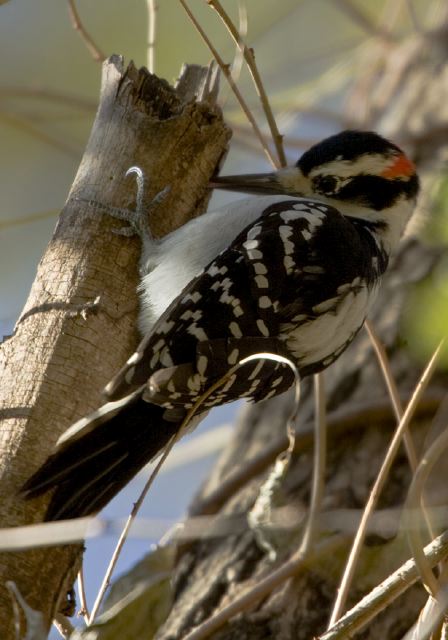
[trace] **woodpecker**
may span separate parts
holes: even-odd
[[[290,366],[267,359],[253,360],[235,368],[240,361],[256,353],[276,353],[294,362],[301,378],[325,369],[343,353],[360,329],[374,301],[384,272],[413,211],[420,184],[413,164],[397,146],[373,132],[349,130],[327,138],[304,153],[295,166],[266,174],[252,174],[214,178],[210,187],[258,194],[197,218],[162,239],[154,241],[147,228],[147,216],[137,209],[132,223],[142,236],[140,329],[144,337],[133,355],[105,389],[109,402],[76,423],[60,439],[55,451],[27,482],[22,491],[29,498],[54,490],[45,519],[55,520],[92,515],[104,507],[133,476],[168,444],[199,397],[234,367],[232,375],[205,399],[196,422],[213,407],[244,397],[255,402],[281,394],[295,382]]]

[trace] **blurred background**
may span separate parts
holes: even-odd
[[[102,67],[96,62],[70,20],[68,3],[55,0],[0,2],[0,47],[3,63],[0,69],[0,335],[10,334],[24,304],[40,257],[49,239],[77,169],[95,115]],[[371,55],[374,47],[388,48],[401,38],[438,23],[443,15],[445,2],[348,0],[284,0],[275,3],[268,0],[226,0],[223,4],[253,50],[284,141],[288,163],[295,162],[303,149],[325,136],[353,124],[354,103],[353,82],[371,75]],[[238,407],[216,409],[194,434],[183,440],[145,502],[140,516],[154,521],[142,538],[131,536],[121,556],[116,573],[126,570],[175,522],[182,517],[191,498],[219,452],[231,436],[231,425]],[[104,55],[120,54],[138,66],[148,65],[149,3],[142,0],[79,0],[76,5],[84,27]],[[155,73],[173,83],[183,63],[209,64],[212,56],[177,0],[158,0],[156,16]],[[271,167],[223,78],[221,100],[226,119],[235,131],[224,173],[268,171]],[[215,12],[203,0],[192,1],[188,4],[227,64],[231,64],[241,90],[264,131],[265,124],[251,80],[232,41]],[[88,540],[85,561],[87,597],[91,606],[116,540],[115,534]],[[125,518],[145,481],[142,474],[105,510],[104,518]],[[357,113],[359,126],[370,123],[361,99]],[[224,203],[230,196],[214,194],[211,207]]]

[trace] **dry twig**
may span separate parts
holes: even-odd
[[[92,38],[88,33],[83,25],[76,7],[75,0],[68,0],[68,5],[69,13],[73,28],[77,31],[84,42],[88,50],[96,62],[102,63],[106,58],[105,54],[101,51]]]
[[[83,564],[81,564],[80,571],[79,569],[77,580],[78,591],[79,595],[81,608],[78,614],[83,617],[86,624],[89,624],[90,617],[86,595],[85,588],[85,582],[84,577]]]
[[[182,422],[179,429],[166,446],[161,456],[133,507],[131,512],[127,519],[119,538],[106,571],[91,613],[89,620],[89,625],[93,622],[110,584],[111,577],[131,527],[141,507],[146,496],[166,459],[177,441],[182,437],[193,418],[197,415],[200,408],[209,397],[218,389],[226,383],[241,366],[254,359],[271,359],[291,365],[286,359],[275,354],[259,353],[248,357],[242,360],[232,367],[219,379],[204,392],[195,402]]]
[[[434,466],[442,455],[446,454],[448,447],[448,431],[444,431],[432,444],[424,455],[415,473],[409,489],[406,507],[404,514],[404,521],[409,544],[423,582],[433,597],[437,600],[439,589],[438,582],[427,562],[423,549],[424,545],[421,532],[421,521],[419,517],[419,508],[423,494],[425,482],[431,473]]]
[[[253,478],[263,472],[287,446],[287,440],[283,435],[251,459],[247,460],[244,465],[224,479],[216,490],[211,492],[198,502],[190,511],[190,515],[214,514],[222,507],[224,503]],[[374,402],[370,401],[357,404],[350,407],[337,410],[329,413],[327,419],[327,434],[330,439],[340,436],[351,430],[364,428],[373,422],[381,422],[383,428],[394,425],[389,399],[379,399]],[[415,413],[420,417],[432,416],[445,395],[445,391],[438,392],[432,392],[424,395]],[[312,444],[313,427],[312,423],[306,423],[295,436],[295,454],[307,450]]]
[[[315,416],[314,421],[314,448],[313,471],[310,506],[305,530],[300,550],[305,555],[311,550],[315,538],[317,522],[320,511],[324,489],[326,462],[326,437],[327,433],[326,414],[326,398],[324,382],[324,373],[314,375]]]
[[[128,537],[129,531],[139,511],[148,492],[157,476],[160,469],[173,447],[175,443],[180,438],[185,427],[189,422],[193,414],[190,416],[191,411],[182,424],[179,431],[173,436],[165,448],[157,464],[150,475],[146,483],[137,500],[134,504],[130,514],[127,519],[119,538],[104,576],[89,618],[89,624],[92,624],[104,598],[106,592],[110,584],[112,575],[124,545]],[[201,402],[204,402],[201,396]]]
[[[442,342],[435,351],[423,373],[416,387],[411,399],[395,432],[388,449],[384,460],[365,507],[363,515],[357,532],[355,536],[343,576],[338,591],[334,607],[330,618],[329,627],[333,626],[341,615],[355,571],[366,533],[367,522],[376,505],[379,496],[383,488],[388,474],[399,448],[404,433],[414,415],[417,406],[436,368],[442,348]]]
[[[263,83],[256,64],[255,57],[253,49],[249,48],[242,39],[240,34],[219,0],[207,0],[209,4],[218,14],[243,55],[252,78],[270,129],[272,139],[276,149],[280,167],[286,166],[286,159],[283,147],[283,137],[279,132]]]
[[[414,584],[419,579],[419,573],[415,561],[411,558],[397,570],[368,594],[324,633],[317,640],[342,640],[352,637],[365,626],[387,606],[395,600]],[[423,549],[429,565],[434,566],[447,557],[448,553],[448,532],[445,532]]]
[[[277,161],[272,154],[270,150],[266,139],[258,125],[252,113],[246,103],[239,89],[235,83],[230,72],[229,67],[223,60],[203,29],[199,24],[189,8],[185,0],[179,0],[190,19],[197,30],[210,50],[222,72],[227,80],[244,113],[252,126],[256,136],[257,136],[270,163],[275,167],[279,166]]]
[[[156,0],[147,0],[148,22],[148,59],[147,63],[148,65],[148,69],[150,73],[155,73],[155,46],[156,42],[157,22],[157,17],[158,5]]]
[[[5,111],[0,111],[0,121],[4,122],[9,126],[16,128],[21,131],[48,145],[74,159],[78,159],[80,153],[78,149],[69,144],[64,140],[50,134],[42,130],[35,126],[32,120],[25,116],[7,112]]]
[[[68,640],[74,630],[74,627],[69,619],[65,616],[59,613],[55,617],[53,624],[54,626],[60,634],[63,639]]]
[[[353,0],[332,0],[332,2],[338,6],[340,10],[344,12],[351,20],[371,36],[379,38],[389,43],[395,39],[389,30],[383,26],[375,23],[366,12],[361,9]]]

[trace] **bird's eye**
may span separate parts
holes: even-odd
[[[317,176],[314,180],[314,189],[318,192],[327,195],[333,194],[338,191],[338,181],[336,177],[329,175],[324,176]]]

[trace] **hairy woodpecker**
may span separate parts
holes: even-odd
[[[204,214],[157,242],[143,232],[140,328],[144,336],[135,353],[105,389],[110,401],[72,426],[61,438],[55,452],[24,486],[23,491],[30,498],[54,489],[46,518],[52,520],[84,516],[99,511],[150,460],[167,444],[198,397],[242,359],[260,352],[278,353],[296,364],[301,377],[323,370],[340,356],[359,331],[374,300],[391,253],[395,249],[412,212],[420,185],[414,165],[397,146],[373,132],[345,131],[322,141],[304,153],[295,166],[270,173],[215,178],[211,187],[263,195],[231,204],[228,208]],[[256,402],[282,393],[295,382],[290,367],[267,359],[248,362],[235,371],[201,406],[202,415],[214,406],[244,397]]]

